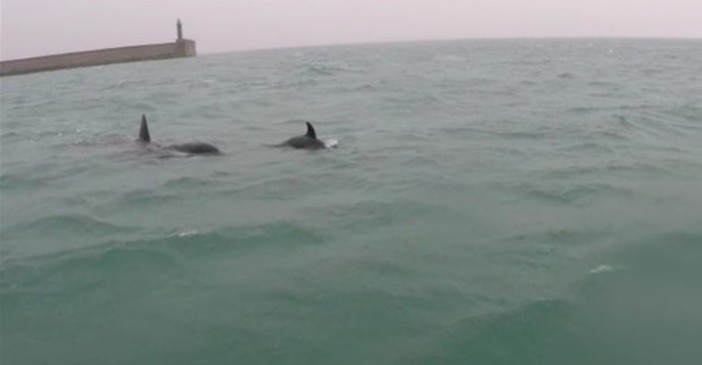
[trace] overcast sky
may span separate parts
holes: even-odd
[[[702,38],[702,0],[0,0],[0,59],[13,59],[40,55],[175,40],[175,19],[183,18],[185,37],[196,40],[199,54],[249,49],[309,45],[431,39],[529,37],[669,37]]]

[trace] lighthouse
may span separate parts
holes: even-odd
[[[182,28],[182,23],[180,19],[178,19],[177,22],[176,27],[177,25],[177,41],[181,41],[183,39]]]

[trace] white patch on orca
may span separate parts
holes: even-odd
[[[338,147],[338,140],[334,139],[326,139],[328,140],[324,140],[323,142],[326,148],[334,148]]]

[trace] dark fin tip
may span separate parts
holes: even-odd
[[[141,124],[139,134],[139,140],[143,141],[144,142],[150,142],[151,140],[147,122],[145,114],[142,114]]]
[[[316,138],[316,132],[314,128],[310,122],[306,122],[307,127],[307,131],[306,136],[317,139]]]

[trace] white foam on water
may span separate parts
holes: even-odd
[[[334,148],[338,147],[338,140],[334,139],[327,139],[329,140],[324,140],[324,144],[326,148]]]
[[[624,269],[624,265],[613,265],[603,264],[594,268],[589,271],[590,274],[598,274],[612,272]]]
[[[182,232],[178,234],[178,237],[185,237],[195,235],[199,233],[198,230],[190,230],[188,231]]]

